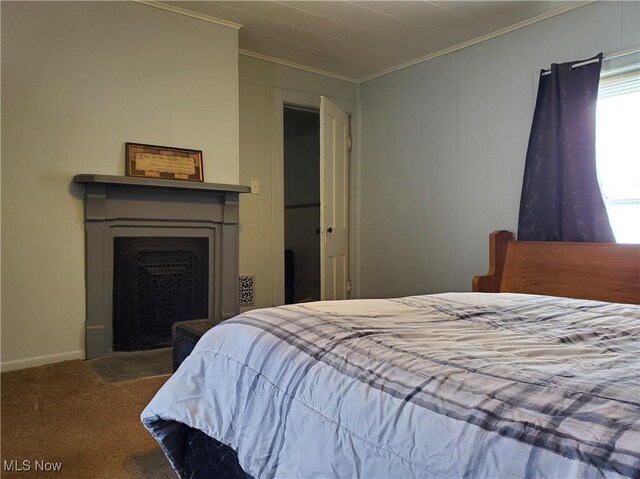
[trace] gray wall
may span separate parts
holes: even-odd
[[[607,53],[639,46],[639,2],[597,2],[474,46],[367,82],[360,86],[362,129],[360,239],[360,265],[357,288],[360,297],[393,296],[470,289],[472,275],[486,273],[488,233],[497,229],[516,230],[524,161],[533,111],[538,71],[551,63],[587,58],[601,51]]]
[[[238,59],[236,30],[133,2],[2,2],[2,370],[31,366],[84,356],[85,290],[83,188],[71,182],[77,173],[124,174],[124,142],[128,141],[202,149],[205,179],[210,182],[237,183],[239,174],[238,149]]]

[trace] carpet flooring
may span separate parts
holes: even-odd
[[[39,477],[109,479],[141,478],[166,479],[176,477],[157,444],[143,427],[139,418],[141,412],[169,375],[156,376],[113,382],[97,374],[89,361],[76,360],[1,374],[1,478],[24,478]],[[57,462],[62,468],[58,471],[36,471],[36,467],[45,468],[54,468]]]

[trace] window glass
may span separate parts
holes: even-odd
[[[640,243],[640,70],[632,69],[623,73],[604,75],[601,81],[597,108],[596,147],[598,178],[612,228],[618,243]]]

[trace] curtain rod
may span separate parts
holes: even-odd
[[[618,52],[615,52],[603,57],[602,61],[612,60],[618,58],[633,54],[640,52],[640,48],[634,48]],[[600,60],[597,58],[592,59],[576,63],[570,66],[572,69],[590,64],[599,62]],[[540,74],[544,76],[551,74],[551,70],[545,70]]]

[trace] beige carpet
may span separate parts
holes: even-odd
[[[169,376],[165,375],[127,381],[109,383],[96,374],[87,362],[78,360],[1,374],[1,440],[2,478],[40,477],[114,479],[123,478],[147,478],[160,479],[176,477],[157,445],[139,421],[141,411]],[[61,463],[61,472],[35,471],[37,461]],[[24,469],[28,466],[31,471],[15,472],[16,465]],[[8,473],[7,468],[13,459],[14,471]]]

